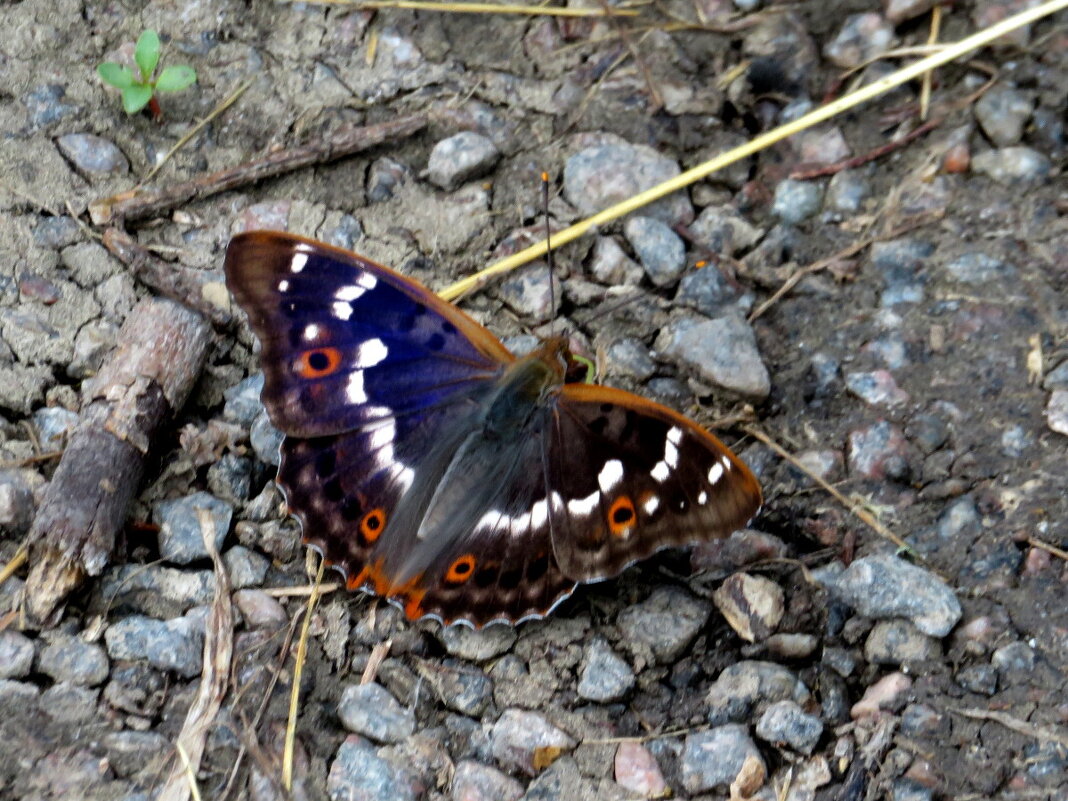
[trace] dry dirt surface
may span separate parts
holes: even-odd
[[[548,332],[565,330],[602,364],[600,380],[661,401],[716,429],[761,478],[766,503],[747,531],[691,551],[664,551],[613,580],[582,588],[545,620],[475,632],[408,620],[395,607],[341,591],[326,594],[311,618],[295,739],[294,799],[534,799],[719,798],[1068,799],[1068,185],[1064,184],[1068,21],[1062,12],[932,76],[927,133],[898,142],[922,124],[917,81],[699,182],[634,219],[610,224],[557,251],[554,294],[543,261],[468,297],[461,305],[519,352]],[[132,188],[195,123],[245,82],[247,91],[172,156],[151,183],[162,188],[346,129],[423,113],[427,127],[357,154],[165,209],[124,229],[169,269],[216,287],[229,237],[251,228],[283,229],[350,247],[438,289],[541,236],[541,171],[550,174],[549,216],[557,229],[765,131],[906,61],[895,49],[927,43],[932,23],[931,3],[665,1],[610,21],[219,0],[106,3],[95,0],[0,0],[0,563],[16,557],[83,406],[83,389],[112,351],[131,309],[153,291],[104,245],[88,211],[92,201]],[[284,798],[282,752],[299,630],[309,581],[299,530],[273,485],[277,441],[258,404],[256,345],[242,314],[214,326],[204,368],[187,402],[153,438],[141,483],[108,561],[43,624],[18,614],[31,563],[0,585],[0,798],[155,799],[180,763],[175,743],[201,686],[203,643],[233,640],[198,767],[170,783],[177,799],[195,782],[202,798]],[[166,63],[193,65],[199,83],[162,99],[163,120],[128,115],[94,70],[101,61],[128,61],[142,29],[160,31]],[[965,0],[941,13],[939,41],[955,41],[1029,4],[1012,0]],[[199,537],[197,509],[208,510],[229,579],[233,617],[211,612],[221,585]],[[827,259],[768,307],[761,306],[797,270]],[[909,546],[890,544],[854,511],[878,522]],[[806,468],[788,463],[752,431],[764,432]],[[837,488],[853,509],[814,482],[813,474]]]

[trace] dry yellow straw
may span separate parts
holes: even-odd
[[[822,122],[983,46],[1008,33],[1068,7],[1068,0],[1051,0],[1043,4],[1010,17],[956,43],[947,45],[939,51],[832,102],[818,108],[800,118],[759,136],[747,143],[720,155],[671,179],[552,235],[553,247],[559,247],[580,237],[598,226],[608,223],[708,176],[714,172],[751,155],[785,138]],[[495,263],[478,273],[455,283],[439,293],[443,299],[452,300],[478,288],[493,276],[507,272],[547,253],[547,244],[543,240]]]

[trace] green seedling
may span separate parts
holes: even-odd
[[[157,33],[152,30],[145,30],[138,39],[135,49],[134,57],[139,75],[126,66],[113,62],[106,62],[97,66],[97,73],[104,82],[120,90],[124,109],[131,116],[148,106],[157,121],[163,116],[155,93],[181,91],[196,82],[196,73],[192,67],[184,65],[171,65],[162,69],[157,77],[152,80],[160,59],[161,45]]]

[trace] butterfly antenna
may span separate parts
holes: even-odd
[[[550,309],[551,318],[550,325],[550,338],[552,334],[552,327],[555,323],[555,289],[553,280],[554,266],[551,242],[551,229],[548,206],[549,200],[549,174],[544,170],[541,174],[543,211],[545,227],[546,255],[549,275]]]

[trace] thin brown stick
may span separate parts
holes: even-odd
[[[897,139],[880,146],[866,153],[830,164],[807,167],[803,164],[791,172],[789,177],[794,180],[808,180],[833,175],[848,169],[852,169],[885,156],[903,147],[914,140],[923,136],[941,125],[946,117],[939,117],[921,125]]]
[[[242,164],[158,189],[136,189],[94,201],[88,206],[91,218],[96,225],[120,225],[124,221],[133,221],[160,215],[189,202],[297,170],[308,166],[326,163],[417,132],[427,125],[427,116],[419,114],[369,126],[346,126],[328,138],[315,141],[303,146],[275,151]]]
[[[1068,561],[1068,552],[1053,545],[1045,542],[1033,537],[1028,537],[1026,541],[1034,547],[1044,550],[1053,555],[1063,560]]]
[[[1068,735],[1058,727],[1032,724],[1014,717],[1004,712],[971,708],[950,708],[951,712],[967,718],[994,721],[1013,731],[1035,739],[1041,741],[1055,742],[1068,748]]]

